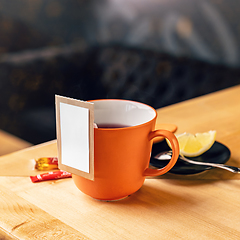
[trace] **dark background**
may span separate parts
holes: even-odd
[[[98,0],[0,0],[0,128],[26,140],[32,143],[36,144],[56,138],[55,123],[55,94],[86,100],[101,98],[118,98],[134,100],[146,103],[156,108],[165,106],[232,86],[240,83],[240,51],[239,47],[240,37],[240,26],[239,1],[233,0]]]

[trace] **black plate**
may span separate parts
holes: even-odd
[[[216,141],[210,149],[201,155],[197,157],[192,157],[188,159],[190,159],[203,162],[208,162],[224,164],[229,159],[231,154],[229,149],[224,145]],[[200,173],[201,172],[210,169],[214,167],[196,165],[185,162],[180,160],[175,165],[169,172],[176,174],[180,174],[184,175]],[[154,158],[154,156],[163,151],[167,151],[171,149],[169,147],[166,142],[167,141],[163,141],[158,143],[153,144],[152,151],[151,159],[150,160],[150,164],[155,167],[160,168],[166,166],[169,161],[167,160],[158,160]]]

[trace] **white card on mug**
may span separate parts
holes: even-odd
[[[58,156],[59,168],[66,171],[83,177],[94,181],[94,104],[92,103],[56,95],[55,97],[56,105],[56,118],[57,136]]]

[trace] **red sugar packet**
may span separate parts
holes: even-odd
[[[30,176],[30,178],[33,183],[38,182],[49,180],[53,180],[67,178],[71,178],[72,176],[72,174],[62,170],[60,170],[58,171],[45,173],[36,175],[37,176]]]

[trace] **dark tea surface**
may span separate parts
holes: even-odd
[[[97,124],[98,128],[120,128],[131,127],[128,125],[118,124],[110,123],[104,123],[100,124]]]

